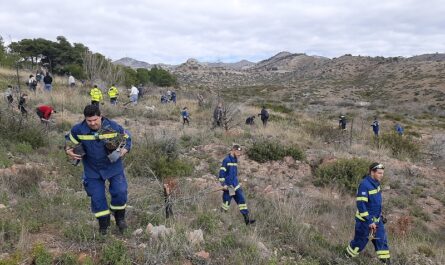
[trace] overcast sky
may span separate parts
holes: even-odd
[[[242,59],[257,61],[267,58],[281,51],[324,56],[332,58],[345,54],[379,56],[408,56],[426,53],[445,52],[445,5],[443,1],[435,0],[382,0],[376,1],[346,0],[314,0],[310,1],[294,0],[151,0],[109,0],[105,1],[83,0],[70,1],[50,0],[10,0],[2,2],[0,13],[0,34],[7,43],[25,38],[37,38],[41,37],[55,41],[57,35],[65,36],[71,43],[78,42],[83,43],[95,52],[99,52],[114,60],[127,56],[151,63],[182,63],[188,58],[195,58],[201,61],[215,61],[232,62]]]

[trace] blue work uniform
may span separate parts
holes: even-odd
[[[228,190],[224,190],[222,198],[223,200],[222,209],[226,211],[229,209],[232,197],[238,205],[240,211],[243,215],[249,213],[245,199],[243,191],[239,183],[237,175],[237,158],[236,158],[229,154],[223,161],[219,173],[219,180],[222,186],[226,185],[233,187],[235,191],[235,195],[231,196]]]
[[[370,230],[369,226],[373,223],[377,224],[377,229],[373,239],[372,237],[371,239],[379,259],[386,260],[390,258],[390,256],[384,224],[382,218],[382,197],[380,183],[372,178],[371,176],[366,176],[361,182],[358,189],[356,198],[357,208],[358,209],[355,216],[356,221],[355,228],[355,236],[346,249],[347,253],[352,257],[356,257],[366,246],[369,240]]]
[[[131,149],[131,139],[129,133],[123,129],[120,125],[113,121],[103,117],[100,133],[91,129],[87,124],[85,120],[72,128],[70,133],[66,136],[66,140],[70,141],[74,144],[81,144],[85,152],[82,161],[84,167],[83,178],[83,185],[88,196],[91,197],[91,209],[97,218],[109,215],[110,211],[122,210],[126,208],[127,196],[127,182],[125,177],[123,163],[121,157],[113,164],[107,157],[110,152],[105,145],[107,140],[116,137],[120,134],[123,134],[126,140],[125,147],[128,151]],[[105,193],[105,181],[109,180],[109,190],[111,197],[111,202],[109,207],[108,205]]]
[[[372,124],[373,125],[371,125],[375,136],[378,136],[379,132],[379,123],[376,119]]]

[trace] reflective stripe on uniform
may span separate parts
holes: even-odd
[[[238,205],[240,210],[247,210],[248,208],[247,209],[247,204],[240,204]]]
[[[226,168],[224,167],[220,167],[220,170],[226,171]]]
[[[239,189],[241,187],[239,183],[234,189],[235,191]]]
[[[363,201],[368,202],[368,198],[366,197],[357,197],[356,200],[359,201]]]
[[[79,143],[70,132],[69,137],[72,143],[73,142],[75,144],[79,144]]]
[[[81,140],[95,140],[100,139],[98,140],[104,139],[108,139],[116,137],[119,134],[115,133],[108,133],[106,134],[101,134],[96,136],[94,135],[77,135],[77,137]]]
[[[348,247],[346,249],[347,253],[352,257],[355,257],[359,255],[359,248],[357,247],[353,250],[349,244]]]
[[[126,208],[126,204],[122,205],[124,206],[116,206],[110,205],[110,209],[113,210],[122,210]]]
[[[371,190],[367,193],[369,193],[369,195],[377,194],[380,190],[380,186],[377,187],[379,188],[372,190]]]
[[[222,203],[222,206],[223,210],[227,211],[229,208],[229,202],[228,201],[224,203]]]
[[[367,212],[359,213],[357,210],[355,217],[356,217],[360,220],[363,221],[367,221],[362,217],[365,217],[369,215],[369,212]]]
[[[237,163],[227,163],[228,166],[237,166]]]
[[[390,257],[390,255],[389,250],[378,250],[380,251],[376,251],[376,255],[377,254],[379,259],[389,259]]]
[[[224,182],[225,180],[225,178],[219,178],[220,183],[221,182]]]
[[[378,223],[380,220],[380,218],[374,217],[373,216],[372,220],[374,223]]]
[[[110,210],[106,210],[102,211],[95,213],[95,216],[96,218],[108,215],[111,213]]]

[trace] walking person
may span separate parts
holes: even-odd
[[[267,125],[267,124],[269,117],[269,113],[266,108],[267,107],[263,106],[260,113],[257,115],[260,116],[261,120],[263,124],[263,127],[266,127]]]
[[[187,107],[184,107],[182,111],[181,110],[181,115],[183,119],[183,124],[184,126],[186,122],[188,126],[189,124],[190,118],[190,114]]]
[[[113,85],[109,88],[108,93],[110,99],[110,103],[113,105],[116,105],[117,103],[117,99],[119,94],[119,90],[115,86],[115,84],[111,84]]]
[[[48,71],[43,79],[43,81],[45,85],[45,87],[44,87],[47,92],[51,92],[52,88],[52,85],[53,79],[50,75]]]
[[[94,85],[94,87],[90,90],[91,104],[99,106],[99,105],[103,99],[102,91],[96,86],[98,85]]]
[[[380,187],[384,173],[384,166],[379,163],[374,163],[370,165],[368,173],[363,179],[359,185],[356,199],[357,211],[355,217],[355,233],[354,238],[347,247],[346,251],[349,257],[356,257],[365,248],[369,240],[371,240],[376,251],[377,255],[381,262],[389,264],[390,260],[390,254],[384,225],[386,222],[382,215],[382,192]]]
[[[234,144],[231,149],[229,154],[225,157],[220,168],[219,175],[219,181],[223,187],[222,204],[222,210],[227,211],[230,207],[231,200],[234,199],[238,206],[240,211],[244,218],[245,224],[248,225],[255,223],[255,219],[250,219],[249,215],[249,211],[246,202],[243,190],[239,182],[237,174],[238,159],[240,158],[242,150],[240,145]]]
[[[110,224],[110,214],[114,215],[116,224],[120,232],[124,232],[127,227],[125,219],[125,212],[127,200],[127,185],[122,158],[131,148],[131,139],[129,133],[125,130],[116,122],[102,116],[98,105],[93,104],[85,107],[84,112],[85,119],[80,123],[75,125],[71,130],[69,134],[65,136],[67,143],[65,150],[68,157],[74,160],[81,160],[84,168],[83,177],[83,183],[86,193],[91,199],[91,209],[98,221],[100,234],[105,235]],[[110,204],[107,203],[105,181],[109,182],[109,191],[111,198]]]

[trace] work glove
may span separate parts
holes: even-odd
[[[115,163],[121,156],[121,154],[120,149],[117,149],[115,150],[111,153],[108,155],[108,158],[111,163]]]

